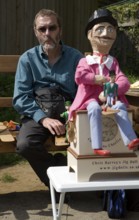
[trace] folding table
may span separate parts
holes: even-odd
[[[50,188],[52,205],[53,219],[54,220],[59,220],[61,219],[62,209],[66,192],[70,192],[89,191],[99,191],[104,190],[123,189],[135,189],[139,188],[139,177],[136,179],[137,178],[127,177],[124,181],[122,177],[121,181],[120,178],[116,180],[109,179],[96,180],[89,182],[78,182],[77,180],[74,172],[69,172],[69,167],[67,166],[62,166],[60,167],[49,167],[47,171],[48,176],[50,180]],[[58,206],[58,211],[55,197],[55,190],[60,193],[60,198]]]

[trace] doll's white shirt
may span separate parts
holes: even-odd
[[[90,56],[92,55],[87,55],[86,58],[88,65],[98,64],[99,66],[99,74],[102,75],[103,75],[103,69],[105,65],[109,70],[110,70],[113,63],[114,59],[111,55],[107,55],[105,61],[102,63],[100,63],[100,56],[96,55]]]

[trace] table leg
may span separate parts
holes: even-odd
[[[51,198],[52,206],[53,220],[57,220],[57,214],[56,203],[55,194],[55,190],[52,184],[51,179],[50,181],[50,186]]]
[[[52,208],[53,216],[53,220],[59,220],[61,219],[62,209],[64,201],[65,196],[65,192],[64,192],[60,194],[60,198],[59,202],[58,211],[57,209],[55,195],[55,190],[52,184],[51,179],[50,181],[50,190],[51,194]]]
[[[62,192],[60,195],[59,205],[58,210],[58,216],[57,214],[58,220],[62,219],[61,218],[62,210],[65,196],[65,192]]]

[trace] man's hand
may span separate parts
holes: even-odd
[[[99,85],[103,85],[103,83],[107,82],[107,78],[105,76],[101,75],[95,75],[95,84]]]
[[[59,120],[55,119],[48,118],[44,118],[40,120],[40,123],[52,133],[50,134],[57,135],[61,135],[65,134],[65,127]]]

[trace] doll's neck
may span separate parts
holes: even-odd
[[[96,51],[102,54],[109,54],[109,52],[111,48],[111,46],[110,45],[106,45],[105,47],[105,45],[101,45],[95,44],[96,45],[92,45],[92,51]]]
[[[107,53],[103,53],[96,51],[95,52],[94,50],[93,55],[101,56],[99,57],[108,56],[108,54]]]
[[[103,54],[97,51],[94,51],[93,54],[94,55],[98,56],[100,60],[100,64],[104,63],[106,61],[108,54],[104,54],[103,52]]]

